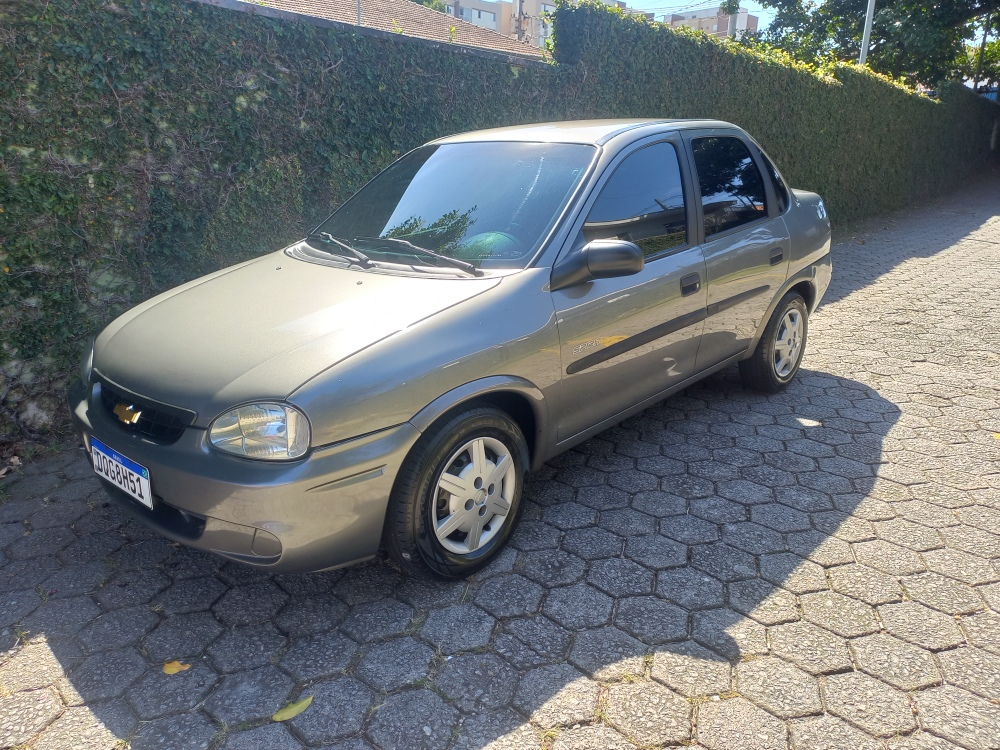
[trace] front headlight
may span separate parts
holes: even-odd
[[[286,460],[301,457],[308,449],[311,436],[308,419],[300,411],[289,405],[273,403],[259,403],[238,407],[218,417],[210,427],[209,438],[213,446],[222,451],[247,458],[270,460]]]
[[[80,365],[80,377],[84,385],[89,387],[93,367],[94,347],[94,339],[92,338],[84,352]]]

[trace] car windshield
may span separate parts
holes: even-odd
[[[411,152],[380,173],[314,231],[325,232],[357,248],[374,261],[423,266],[450,267],[418,250],[422,248],[484,268],[523,268],[534,255],[595,156],[597,150],[590,145],[511,142],[476,142],[424,146]]]

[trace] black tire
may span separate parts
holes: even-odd
[[[446,417],[421,436],[405,460],[397,476],[387,511],[384,535],[385,547],[392,558],[408,572],[445,579],[457,579],[467,576],[484,567],[503,549],[517,523],[523,486],[529,463],[526,441],[517,423],[501,410],[480,405]],[[482,485],[475,496],[462,501],[458,493],[449,493],[438,486],[446,469],[453,478],[457,467],[461,467],[472,489],[478,473],[472,465],[472,453],[461,449],[481,439],[486,461],[498,467],[502,454],[489,446],[506,448],[514,474],[506,473],[497,488]],[[469,546],[469,531],[456,530],[442,540],[437,537],[437,523],[452,517],[470,519],[473,515],[491,519],[481,529],[490,536],[472,551],[462,551],[456,547]],[[505,502],[494,491],[505,493],[510,508],[502,519],[493,504],[497,501]],[[490,527],[495,521],[501,524],[496,530]],[[474,505],[454,505],[463,502]]]
[[[808,328],[808,308],[802,296],[796,292],[789,292],[780,301],[770,319],[754,351],[750,357],[739,362],[739,370],[742,382],[746,387],[765,393],[775,393],[784,389],[794,377],[798,370],[806,347]],[[778,367],[781,360],[780,353],[776,348],[780,339],[788,340],[787,336],[781,336],[790,330],[785,315],[799,315],[801,322],[800,333],[796,332],[795,339],[798,343],[791,366]]]

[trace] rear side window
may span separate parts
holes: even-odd
[[[669,143],[657,143],[636,151],[619,164],[602,189],[583,226],[585,240],[618,238],[636,243],[647,256],[655,255],[687,243],[686,220],[683,188],[676,149]]]
[[[692,146],[700,187],[706,237],[738,227],[765,217],[767,212],[763,179],[746,146],[740,139],[733,137],[694,138]]]
[[[765,168],[769,173],[773,183],[777,201],[779,213],[784,213],[789,206],[790,198],[789,192],[787,187],[777,170],[766,153],[761,150],[760,152],[765,165]]]

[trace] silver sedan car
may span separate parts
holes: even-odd
[[[131,309],[97,335],[69,396],[75,426],[107,491],[134,517],[172,540],[274,571],[316,571],[359,562],[375,556],[382,545],[405,570],[447,578],[462,577],[486,565],[505,545],[517,521],[526,475],[546,460],[718,370],[737,363],[746,386],[768,392],[780,391],[796,375],[806,343],[807,323],[831,280],[830,223],[819,195],[788,188],[769,158],[745,132],[726,122],[698,120],[609,120],[538,124],[466,133],[428,143],[395,161],[300,242],[170,290]]]

